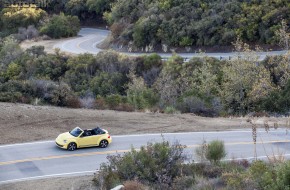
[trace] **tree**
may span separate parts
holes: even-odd
[[[276,37],[277,36],[279,42],[280,43],[278,44],[284,48],[286,49],[284,50],[289,50],[290,33],[288,32],[286,31],[288,31],[288,27],[286,21],[283,19],[281,22],[280,30],[279,28],[275,33]]]
[[[92,91],[95,95],[105,96],[113,94],[124,94],[124,79],[122,74],[117,72],[113,73],[101,72],[102,73],[96,74],[98,75],[91,79],[90,83],[90,87]]]
[[[95,11],[96,13],[101,15],[102,14],[106,11],[110,10],[111,7],[110,7],[113,2],[115,2],[115,0],[87,0],[86,5],[90,11]]]
[[[32,25],[36,26],[39,25],[39,21],[46,16],[46,12],[39,8],[34,7],[24,8],[23,8],[16,6],[17,7],[7,8],[3,9],[0,14],[2,16],[0,17],[4,28],[9,30],[12,32],[16,32],[19,26],[20,27],[29,27],[27,26]]]
[[[20,56],[23,52],[20,47],[15,38],[11,37],[6,37],[3,42],[3,44],[0,53],[0,70],[5,69],[10,62],[14,61],[20,57]]]
[[[86,6],[87,0],[70,0],[65,4],[65,8],[66,12],[70,14],[71,15],[77,16],[82,19],[84,19],[86,14],[88,11],[87,4]]]
[[[155,82],[153,86],[156,91],[159,94],[162,106],[170,105],[175,107],[177,99],[180,95],[183,92],[187,89],[188,85],[187,81],[185,81],[189,79],[186,77],[182,77],[180,76],[184,73],[181,71],[183,67],[183,58],[177,55],[173,55],[163,66],[162,70],[158,78]]]
[[[217,45],[231,45],[231,43],[238,35],[246,42],[274,44],[275,30],[279,28],[278,23],[281,18],[289,22],[289,1],[285,0],[275,1],[240,1],[236,0],[230,1],[209,1],[203,2],[199,0],[181,0],[177,1],[169,0],[144,1],[130,0],[118,0],[111,4],[111,8],[106,11],[104,16],[107,21],[114,26],[123,23],[122,27],[118,27],[118,33],[114,33],[114,40],[127,44],[131,41],[138,47],[143,47],[151,43],[155,45],[165,44],[169,46],[175,46],[208,45],[212,46]],[[103,0],[93,1],[100,4]]]
[[[55,15],[50,18],[48,22],[42,27],[41,26],[40,32],[43,34],[45,34],[53,38],[69,37],[76,36],[80,29],[80,22],[77,16],[67,16],[63,14],[65,13],[60,13],[60,15]]]
[[[99,71],[99,67],[95,56],[91,54],[82,54],[74,57],[70,57],[67,62],[68,70],[65,74],[64,79],[72,88],[74,91],[80,95],[82,95],[86,94],[86,91],[90,89],[89,85],[91,80],[96,74]]]
[[[128,85],[128,88],[126,92],[127,93],[127,97],[128,103],[129,103],[135,107],[135,109],[140,109],[149,108],[153,106],[157,103],[158,100],[155,94],[152,89],[149,89],[146,85],[142,77],[137,77],[132,73],[130,73],[130,81]]]
[[[273,90],[275,89],[271,82],[270,74],[263,65],[259,63],[259,57],[255,51],[250,51],[248,44],[242,42],[238,39],[235,45],[236,49],[238,53],[236,58],[234,58],[226,64],[223,68],[223,76],[222,89],[220,95],[223,99],[224,103],[229,110],[234,113],[245,113],[249,111],[253,110],[254,103],[259,101],[261,97],[266,96]]]

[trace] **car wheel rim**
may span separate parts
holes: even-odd
[[[102,142],[101,140],[101,147],[103,148],[107,147],[108,143],[108,142],[103,140]]]
[[[75,144],[70,144],[69,146],[69,150],[73,151],[73,150],[77,149],[76,148]]]

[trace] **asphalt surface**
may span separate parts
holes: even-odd
[[[227,155],[226,159],[243,159],[254,160],[254,147],[252,139],[252,131],[247,130],[245,131],[210,132],[175,133],[162,134],[151,134],[123,136],[113,136],[113,143],[108,146],[105,150],[97,147],[92,148],[78,149],[72,152],[60,149],[55,145],[54,141],[48,141],[6,145],[0,146],[0,185],[6,183],[12,183],[18,181],[33,179],[66,175],[78,175],[90,173],[94,173],[99,168],[100,164],[107,161],[106,156],[114,154],[127,152],[133,147],[137,149],[149,142],[160,142],[163,138],[173,143],[178,140],[182,145],[188,146],[184,152],[188,157],[188,161],[196,160],[194,153],[194,149],[201,144],[204,139],[208,142],[216,139],[225,141]],[[289,134],[287,135],[285,129],[272,130],[268,133],[262,130],[258,131],[257,142],[257,155],[259,159],[267,159],[267,156],[283,154],[286,157],[290,157]]]
[[[87,53],[96,54],[103,50],[97,48],[97,44],[101,43],[109,34],[111,32],[108,30],[97,29],[91,28],[82,28],[78,34],[77,38],[67,40],[60,42],[55,45],[54,44],[54,48],[58,48],[62,51],[71,53],[76,54],[80,54]],[[235,52],[231,52],[229,53],[206,53],[202,54],[196,53],[178,53],[178,56],[179,55],[185,59],[189,59],[193,57],[199,57],[203,56],[214,57],[218,59],[231,59],[231,58],[239,56],[239,54]],[[262,60],[267,56],[279,55],[284,54],[287,52],[285,51],[271,51],[269,52],[259,52],[256,54],[260,57],[258,59]],[[165,59],[170,57],[173,55],[170,53],[159,53],[160,56]],[[123,53],[132,56],[136,56],[148,54],[149,53]]]

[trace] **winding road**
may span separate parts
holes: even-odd
[[[157,134],[132,135],[120,136],[113,136],[113,142],[107,149],[95,148],[79,149],[73,152],[60,149],[55,145],[54,141],[47,141],[6,145],[0,146],[0,184],[11,183],[24,180],[71,175],[78,175],[90,173],[94,173],[99,167],[101,163],[106,162],[106,156],[118,153],[128,152],[132,146],[137,149],[149,142],[160,142],[163,138],[171,142],[178,141],[183,145],[187,146],[184,152],[188,157],[189,161],[195,160],[194,153],[194,149],[202,143],[203,139],[208,141],[219,139],[225,142],[227,153],[227,159],[243,159],[254,160],[254,146],[252,138],[252,131],[246,130],[244,131],[206,132],[177,133]],[[108,35],[110,31],[90,28],[82,28],[77,38],[67,40],[57,43],[54,47],[66,52],[77,54],[88,53],[96,54],[102,50],[97,48],[96,45],[104,40]],[[267,159],[268,155],[282,154],[286,157],[290,157],[289,135],[285,133],[285,129],[278,129],[267,133],[262,130],[258,131],[257,143],[256,147],[257,151],[257,155],[259,159]],[[227,59],[235,55],[235,53],[205,53],[206,56]],[[285,54],[284,50],[275,52],[259,52],[260,59],[264,59],[266,55],[272,55]],[[183,53],[178,54],[186,59],[197,56],[201,56],[200,54],[190,53]],[[160,53],[161,57],[168,58],[172,54]],[[133,53],[126,53],[130,55],[141,55]]]
[[[209,142],[216,139],[223,140],[225,143],[227,154],[227,159],[243,159],[254,160],[254,147],[252,139],[252,130],[246,130],[244,131],[206,132],[177,133],[155,134],[113,136],[113,143],[109,145],[106,149],[94,148],[79,149],[73,152],[60,149],[51,141],[36,142],[19,144],[6,145],[0,146],[0,184],[10,183],[25,180],[68,175],[77,175],[93,173],[98,169],[101,163],[106,162],[106,157],[113,154],[128,152],[132,146],[137,149],[149,142],[160,142],[163,138],[173,143],[178,140],[182,145],[188,146],[184,152],[188,157],[188,161],[195,160],[194,149],[202,143],[203,139]],[[289,135],[286,134],[285,129],[277,129],[267,133],[263,130],[258,130],[257,141],[257,156],[261,159],[266,159],[267,155],[282,154],[287,157],[290,157]]]
[[[98,29],[90,28],[82,28],[78,34],[78,37],[73,39],[65,40],[54,45],[54,48],[58,48],[62,51],[71,53],[76,54],[80,54],[87,53],[96,54],[103,50],[98,48],[97,49],[97,44],[101,43],[108,36],[110,32],[107,30]],[[179,55],[185,59],[189,59],[193,57],[198,57],[203,56],[214,57],[220,59],[228,59],[237,55],[236,51],[229,53],[206,53],[202,54],[196,53],[178,53],[178,56]],[[260,60],[262,60],[267,56],[279,55],[284,54],[287,52],[285,51],[271,51],[269,52],[258,52],[257,55],[258,55]],[[172,56],[172,54],[170,53],[159,53],[159,55],[163,58],[168,58]],[[133,56],[144,55],[147,53],[125,53],[125,54]]]

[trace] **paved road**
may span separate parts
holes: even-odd
[[[55,176],[91,173],[95,172],[99,167],[101,163],[106,162],[106,156],[117,152],[122,153],[130,150],[131,146],[138,148],[149,141],[154,142],[160,142],[162,139],[161,134],[145,134],[143,135],[119,136],[113,136],[113,142],[107,149],[95,148],[78,149],[72,152],[60,149],[51,141],[27,143],[21,144],[0,146],[0,185],[6,183],[24,180]],[[194,160],[193,151],[204,139],[208,142],[215,139],[224,140],[226,147],[227,155],[227,159],[235,158],[236,159],[247,159],[252,160],[254,155],[254,147],[252,140],[251,131],[212,132],[173,133],[163,135],[166,140],[173,142],[177,140],[182,144],[187,146],[185,153],[189,156],[189,161]],[[287,156],[290,156],[290,140],[284,129],[279,129],[268,133],[261,131],[258,132],[257,145],[257,156],[262,159],[266,159],[266,155],[270,155],[279,153],[283,153]]]
[[[109,30],[105,30],[90,28],[82,28],[79,33],[79,37],[61,42],[54,45],[54,48],[58,48],[62,50],[63,51],[76,54],[80,54],[87,53],[96,54],[103,50],[96,47],[96,45],[103,41],[109,34]],[[220,59],[229,59],[229,57],[233,57],[238,55],[237,54],[233,52],[234,53],[208,53],[202,54],[210,57],[214,57]],[[284,54],[287,52],[285,51],[273,51],[269,52],[259,52],[258,55],[260,60],[264,59],[267,55],[271,56],[273,55],[277,55]],[[202,56],[201,54],[193,53],[179,53],[179,55],[186,59],[189,59],[193,57],[198,57]],[[172,53],[161,53],[159,54],[162,58],[166,58],[171,57]],[[136,56],[146,54],[144,53],[127,53],[125,54]]]

